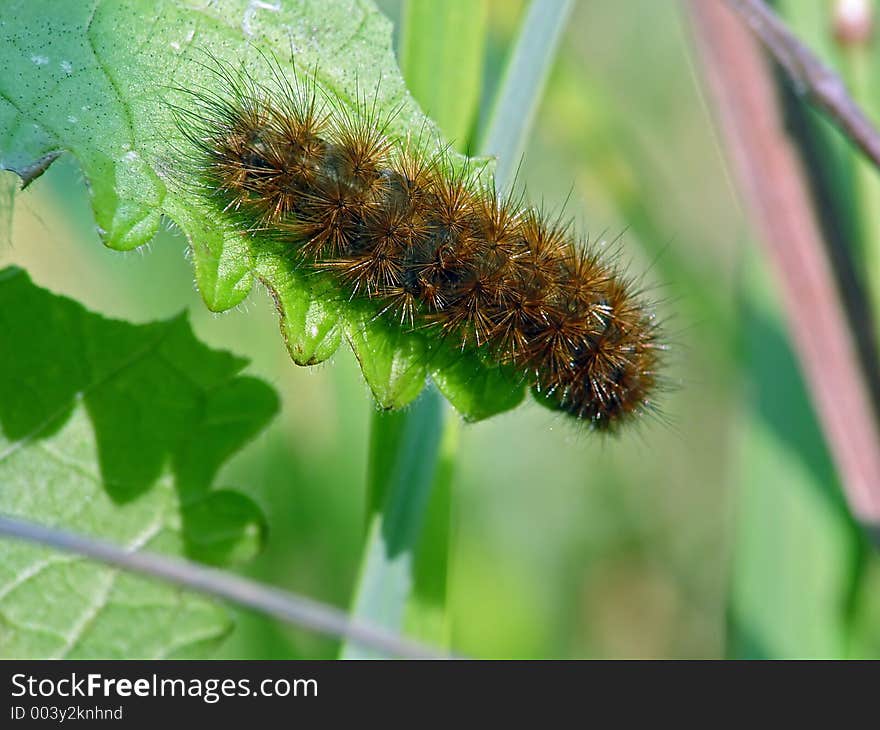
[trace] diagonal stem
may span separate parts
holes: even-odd
[[[822,62],[817,56],[792,33],[781,19],[761,0],[724,0],[727,6],[741,18],[759,39],[785,72],[797,90],[802,92],[831,119],[849,139],[871,159],[876,167],[880,167],[880,134],[864,112],[849,94],[842,79]]]
[[[230,601],[313,631],[347,639],[352,642],[387,654],[409,658],[444,658],[438,650],[404,638],[384,628],[359,620],[351,620],[346,613],[334,607],[294,593],[270,587],[225,571],[209,568],[196,563],[148,552],[130,552],[112,543],[0,515],[0,536],[20,539],[79,555],[125,570],[160,579],[187,589]]]

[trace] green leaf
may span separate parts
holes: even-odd
[[[141,325],[105,319],[71,301],[36,287],[22,270],[7,267],[0,276],[0,512],[109,539],[126,547],[186,555],[216,565],[250,558],[262,545],[265,521],[255,503],[238,492],[211,487],[221,465],[264,426],[278,408],[275,394],[263,381],[238,375],[246,361],[226,353],[210,350],[195,339],[185,317]],[[162,584],[145,581],[96,564],[13,541],[0,542],[0,654],[5,657],[152,657],[189,655],[216,643],[231,627],[222,608]]]
[[[194,186],[180,181],[187,144],[174,123],[170,104],[187,105],[193,101],[172,87],[217,90],[221,80],[206,67],[204,51],[233,66],[243,65],[254,78],[269,83],[271,72],[265,54],[283,60],[293,51],[298,69],[316,69],[317,82],[341,104],[352,107],[359,91],[375,89],[379,111],[398,110],[387,130],[397,136],[437,132],[406,90],[392,53],[390,25],[368,0],[314,0],[273,4],[227,0],[186,3],[149,0],[60,3],[49,0],[12,0],[5,3],[0,32],[6,41],[0,48],[0,166],[18,172],[24,181],[32,180],[60,152],[74,155],[87,178],[98,231],[108,246],[125,251],[150,241],[165,215],[181,228],[191,244],[197,285],[209,309],[220,312],[242,302],[257,276],[272,291],[281,319],[281,331],[294,362],[311,365],[330,357],[344,333],[354,346],[371,389],[383,407],[401,407],[419,394],[428,366],[421,333],[402,333],[400,328],[365,324],[364,312],[301,271],[269,241],[243,236]],[[492,389],[483,389],[493,368],[471,357],[472,377],[445,378],[444,391],[471,420],[509,406],[495,401]],[[125,42],[119,42],[120,29],[125,29]]]
[[[359,318],[351,317],[346,333],[349,342],[361,366],[362,371],[379,405],[386,409],[400,408],[412,402],[423,390],[427,375],[428,343],[423,335],[404,332],[393,324],[381,319],[376,319],[372,312],[361,311]]]
[[[492,369],[476,366],[475,361],[477,357],[474,353],[449,353],[443,352],[438,354],[432,370],[432,377],[438,388],[459,412],[465,415],[465,420],[476,421],[484,419],[515,407],[521,403],[525,396],[525,389],[521,375],[509,366],[496,366]]]

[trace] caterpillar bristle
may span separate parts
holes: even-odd
[[[512,195],[499,196],[489,175],[450,162],[448,148],[429,150],[422,133],[399,140],[387,132],[396,112],[381,115],[376,98],[357,93],[353,109],[321,91],[314,75],[305,79],[270,60],[272,82],[268,86],[216,60],[211,63],[224,91],[190,90],[191,106],[175,110],[202,185],[219,205],[250,233],[262,232],[285,244],[296,264],[331,278],[348,298],[373,302],[376,315],[407,329],[430,328],[436,337],[516,370],[542,403],[569,414],[599,430],[611,430],[641,414],[655,412],[661,352],[660,333],[650,305],[607,253],[576,239],[568,222],[550,216]]]

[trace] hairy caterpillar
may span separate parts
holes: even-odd
[[[474,348],[499,365],[511,365],[545,405],[572,415],[596,429],[611,430],[634,417],[656,410],[655,398],[662,347],[653,310],[618,267],[572,235],[568,225],[550,219],[513,197],[498,195],[490,177],[454,168],[445,147],[427,152],[422,140],[400,139],[385,134],[390,115],[384,116],[364,97],[353,111],[323,92],[316,83],[285,72],[275,62],[272,85],[259,84],[245,73],[214,61],[212,70],[220,77],[222,91],[186,90],[193,106],[177,109],[178,125],[191,146],[190,158],[203,190],[245,231],[283,241],[299,265],[332,278],[347,295],[374,302],[377,315],[392,319],[403,328],[428,328],[462,348]]]

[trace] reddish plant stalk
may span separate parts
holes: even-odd
[[[739,18],[724,3],[690,0],[689,8],[706,88],[714,105],[720,135],[751,222],[764,247],[780,290],[791,335],[813,402],[853,514],[875,537],[880,526],[880,434],[867,383],[844,311],[797,152],[786,133],[772,74],[759,45]]]

